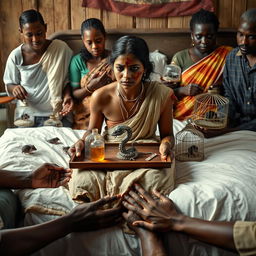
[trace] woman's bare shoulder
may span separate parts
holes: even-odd
[[[104,100],[109,99],[109,98],[114,96],[116,91],[116,82],[113,82],[113,83],[106,85],[96,90],[92,95],[92,100],[96,101],[100,101]]]

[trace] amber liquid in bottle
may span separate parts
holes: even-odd
[[[94,161],[100,161],[104,160],[105,155],[105,151],[104,146],[100,146],[102,147],[91,147],[91,160]]]

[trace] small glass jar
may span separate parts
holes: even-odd
[[[30,127],[34,126],[34,115],[33,111],[29,106],[28,102],[25,100],[24,100],[17,103],[17,106],[15,110],[14,117],[14,125],[17,127]]]
[[[181,68],[178,66],[172,63],[173,64],[167,65],[165,66],[163,76],[163,80],[166,80],[164,81],[172,83],[176,83],[180,82],[181,78]]]
[[[98,132],[98,128],[97,130],[96,128],[92,130],[92,140],[90,144],[90,159],[93,161],[100,161],[104,160],[105,156],[105,144],[103,136],[101,136]]]

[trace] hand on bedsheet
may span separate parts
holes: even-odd
[[[106,228],[117,224],[122,221],[122,211],[123,211],[122,207],[113,208],[109,209],[103,209],[104,205],[111,203],[116,200],[120,199],[120,195],[116,195],[118,196],[106,197],[90,203],[86,203],[79,205],[75,208],[68,214],[68,218],[70,218],[71,230],[74,232],[86,231],[97,230],[102,228]]]
[[[66,185],[69,181],[71,177],[71,173],[72,173],[71,169],[66,169],[62,167],[56,166],[58,165],[48,164],[46,163],[39,167],[39,168],[32,172],[31,177],[32,188],[55,188],[57,187]]]
[[[153,195],[151,195],[140,186],[136,184],[133,190],[129,191],[129,194],[124,196],[125,200],[123,204],[127,209],[132,211],[139,215],[143,220],[134,221],[133,225],[145,228],[152,231],[164,231],[177,230],[176,225],[178,223],[181,216],[176,210],[173,202],[168,198],[160,194],[159,192],[155,191]]]

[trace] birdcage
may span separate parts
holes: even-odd
[[[213,90],[208,90],[208,92],[196,96],[195,99],[195,103],[192,116],[192,119],[195,125],[205,128],[210,129],[220,129],[225,128],[227,124],[228,114],[228,110],[229,100],[226,98],[218,94],[216,90],[212,89]]]
[[[203,133],[194,128],[192,124],[187,124],[186,127],[176,134],[175,141],[175,158],[180,161],[202,161],[204,158],[204,137]]]

